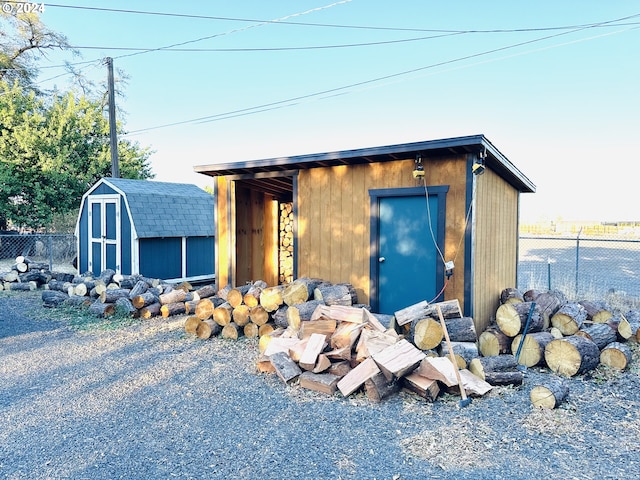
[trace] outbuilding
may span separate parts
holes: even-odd
[[[170,281],[215,279],[215,241],[214,200],[213,196],[195,185],[116,178],[102,178],[83,195],[76,226],[76,234],[78,253],[78,271],[83,272],[89,271],[97,275],[107,267],[121,274],[140,274],[147,277]]]
[[[535,185],[483,135],[476,135],[386,146],[195,167],[196,172],[215,177],[217,277],[219,285],[242,283],[261,279],[270,284],[286,283],[289,279],[305,276],[354,285],[360,303],[370,304],[374,312],[390,313],[424,300],[431,302],[458,299],[465,315],[473,317],[480,332],[490,321],[503,288],[517,284],[519,193],[535,192]]]

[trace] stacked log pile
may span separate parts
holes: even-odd
[[[500,369],[505,365],[525,371],[527,367],[539,366],[556,374],[547,384],[535,386],[531,393],[531,400],[534,405],[553,409],[567,397],[568,389],[561,379],[589,372],[602,364],[615,369],[624,370],[629,365],[632,356],[627,341],[640,341],[640,311],[632,310],[624,314],[616,313],[604,301],[569,301],[562,292],[556,290],[519,292],[514,288],[506,288],[500,295],[500,306],[496,309],[495,320],[479,337],[480,359],[476,360],[471,370],[480,376],[484,375],[488,382],[496,385],[504,376]],[[486,375],[487,365],[491,373]]]
[[[27,257],[21,256],[15,257],[15,262],[7,272],[0,272],[0,290],[27,291],[35,290],[41,287],[47,283],[53,278],[57,279],[66,274],[56,274],[51,272],[47,263],[33,261]]]

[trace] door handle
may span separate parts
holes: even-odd
[[[378,261],[380,262],[378,263],[382,263],[385,262],[386,258],[384,257],[379,257]]]

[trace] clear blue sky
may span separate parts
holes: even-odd
[[[522,196],[522,219],[640,220],[638,185],[640,138],[640,2],[618,0],[512,1],[350,0],[199,1],[60,0],[46,4],[41,18],[48,27],[66,35],[70,43],[81,48],[81,57],[53,54],[41,66],[58,66],[62,60],[90,63],[78,65],[89,78],[102,83],[108,72],[99,59],[109,56],[130,78],[117,106],[131,132],[180,122],[184,124],[144,131],[129,137],[156,150],[151,160],[157,180],[211,185],[211,179],[192,172],[195,165],[304,154],[468,135],[483,134],[536,184],[538,192]],[[154,51],[142,53],[116,48],[156,49],[181,44],[178,48],[201,51]],[[62,5],[171,14],[159,15],[67,8]],[[42,69],[41,80],[63,73],[59,68]],[[68,76],[41,84],[66,88]]]

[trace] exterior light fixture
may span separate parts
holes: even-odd
[[[472,173],[475,175],[480,175],[484,173],[485,169],[485,160],[487,155],[485,147],[483,150],[479,152],[472,166]]]
[[[422,156],[419,152],[416,156],[415,163],[415,167],[413,171],[413,177],[416,179],[420,178],[424,178],[425,174],[424,167],[422,163]]]

